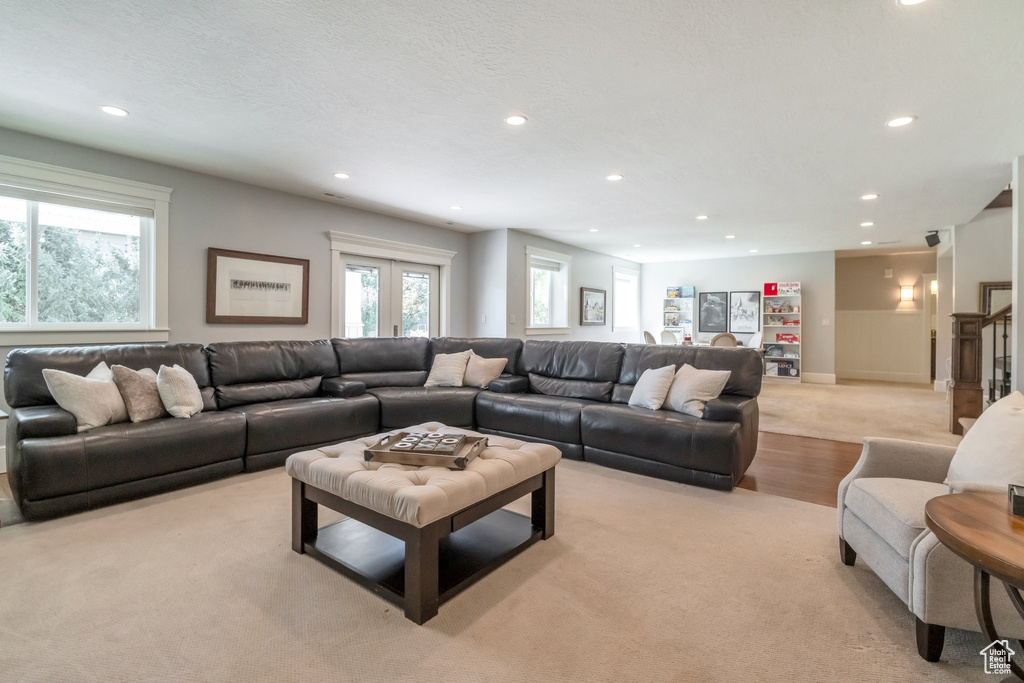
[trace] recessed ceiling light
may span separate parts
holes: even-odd
[[[120,117],[125,117],[129,115],[128,111],[122,108],[110,105],[101,106],[101,111],[110,115]]]
[[[870,241],[863,241],[862,240],[861,245],[870,245],[873,243]]]
[[[639,248],[643,245],[639,244],[634,244],[633,247],[635,248]]]
[[[453,210],[457,211],[462,210],[463,207],[458,205],[454,205],[450,207]]]
[[[594,233],[598,232],[599,230],[596,228],[591,228],[590,227],[589,232]]]
[[[901,116],[888,121],[886,124],[889,127],[902,127],[908,125],[916,120],[918,118],[915,116]]]
[[[872,200],[876,199],[880,196],[879,195],[874,193],[871,193],[863,195],[860,198],[863,200]]]
[[[867,222],[863,222],[859,225],[862,227],[871,227],[875,224],[874,223],[869,221]]]
[[[911,6],[921,4],[927,0],[897,0],[897,4],[903,6]]]
[[[527,118],[522,115],[512,115],[504,119],[506,123],[513,126],[519,126],[524,124],[527,122]]]
[[[759,251],[756,249],[752,249],[751,248],[750,253],[756,253]]]
[[[725,239],[734,239],[737,237],[734,235],[727,235],[726,234]]]
[[[699,215],[694,218],[697,220],[706,220],[709,218],[708,215]]]
[[[349,174],[341,172],[339,172],[334,174],[334,177],[338,179],[348,179],[350,178]]]
[[[617,181],[622,180],[624,176],[620,174],[611,174],[606,177],[607,180],[612,181]]]

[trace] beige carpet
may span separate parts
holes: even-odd
[[[781,380],[766,380],[759,398],[760,431],[860,443],[865,436],[892,437],[946,445],[957,445],[961,438],[948,432],[948,406],[944,393],[935,392],[930,385],[851,380],[842,380],[836,385],[812,384]]]
[[[866,567],[846,568],[838,560],[832,509],[740,489],[728,494],[656,480],[578,462],[559,464],[556,537],[534,546],[442,607],[437,618],[418,628],[396,608],[310,558],[292,553],[289,542],[289,481],[282,470],[247,475],[49,522],[21,524],[0,531],[0,678],[13,681],[679,681],[986,681],[977,652],[984,646],[981,636],[953,631],[939,664],[927,664],[915,652],[912,615]]]

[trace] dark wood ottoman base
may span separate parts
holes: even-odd
[[[538,540],[550,538],[554,533],[554,466],[512,487],[423,527],[417,527],[371,510],[293,478],[292,487],[292,549],[299,554],[308,554],[403,608],[407,618],[421,625],[436,615],[439,606]],[[501,508],[527,494],[532,494],[532,513],[530,518]],[[349,518],[318,529],[318,505],[323,505]]]

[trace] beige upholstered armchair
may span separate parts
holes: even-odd
[[[846,565],[853,566],[859,556],[915,614],[918,652],[928,661],[937,661],[941,654],[946,626],[980,632],[975,610],[972,566],[941,544],[925,523],[925,504],[930,498],[951,493],[944,482],[956,448],[887,438],[866,438],[860,460],[839,486],[837,516],[841,559]],[[993,589],[991,595],[992,611],[997,630],[1001,637],[1024,638],[1024,625],[1004,591]]]

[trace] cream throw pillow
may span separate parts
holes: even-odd
[[[674,365],[670,365],[661,368],[645,370],[635,385],[627,405],[654,410],[660,410],[665,402],[674,378],[676,369]]]
[[[985,410],[961,441],[950,464],[946,483],[953,489],[962,489],[968,483],[1000,486],[1004,493],[1008,484],[1024,484],[1024,395],[1017,391],[998,401]]]
[[[686,363],[676,374],[671,386],[665,406],[677,412],[702,418],[706,402],[718,397],[728,382],[732,371],[718,371],[697,369]]]
[[[499,377],[506,367],[508,359],[504,358],[483,358],[471,350],[469,359],[462,382],[463,386],[469,386],[486,389],[491,382]]]
[[[126,407],[129,419],[134,423],[160,418],[167,415],[158,390],[157,381],[157,373],[148,367],[137,371],[122,365],[113,365],[111,369],[114,381]]]
[[[467,350],[462,352],[450,354],[439,354],[435,356],[428,378],[425,383],[424,387],[463,387],[463,380],[470,357],[471,351]]]
[[[189,418],[201,412],[203,408],[203,399],[199,388],[193,376],[178,364],[172,367],[161,366],[157,375],[157,388],[164,407],[174,418]]]
[[[75,416],[79,432],[108,424],[127,421],[128,416],[124,402],[113,380],[113,374],[105,362],[101,362],[85,377],[62,371],[51,369],[43,369],[42,373],[46,384],[56,403],[62,408]]]

